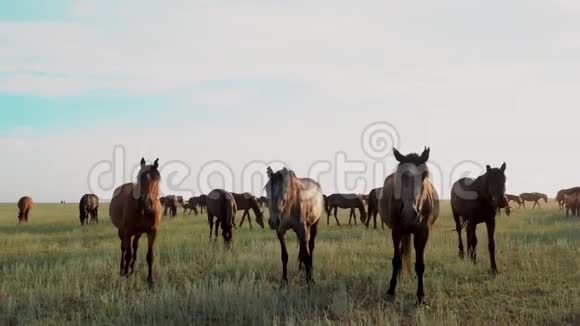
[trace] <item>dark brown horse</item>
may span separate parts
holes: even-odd
[[[244,193],[240,194],[236,193],[232,193],[233,196],[236,202],[237,209],[244,212],[239,226],[242,227],[247,217],[251,230],[253,228],[251,219],[250,214],[250,210],[252,210],[256,216],[256,222],[264,229],[264,216],[257,198],[249,193]]]
[[[358,209],[360,213],[361,223],[365,223],[363,222],[366,221],[366,213],[363,201],[359,195],[355,194],[333,194],[327,197],[327,225],[331,224],[330,223],[330,216],[332,213],[339,227],[340,225],[337,215],[338,208],[346,209],[350,209],[349,225],[351,225],[353,218],[354,220],[354,224],[357,225],[355,209]]]
[[[179,207],[183,207],[184,203],[185,203],[184,200],[183,196],[178,196],[176,197],[178,204]]]
[[[90,222],[94,222],[98,224],[98,217],[99,199],[97,195],[91,194],[85,194],[81,199],[79,203],[79,216],[81,225],[88,224]],[[90,216],[90,221],[88,220]]]
[[[18,216],[19,224],[28,222],[29,214],[33,206],[33,202],[32,198],[31,198],[27,196],[20,198],[17,204],[17,206],[19,210]]]
[[[168,212],[171,218],[175,218],[177,214],[177,211],[179,204],[177,197],[172,195],[171,195],[164,197],[164,211],[163,216],[167,216]]]
[[[505,195],[505,191],[506,175],[505,177],[506,164],[504,163],[500,168],[491,168],[488,164],[486,173],[476,179],[466,178],[461,179],[454,183],[451,195],[451,205],[454,218],[459,239],[459,257],[464,258],[464,250],[461,233],[463,228],[467,226],[467,240],[468,254],[474,263],[476,263],[476,249],[477,243],[476,230],[476,226],[481,223],[486,223],[488,238],[488,247],[490,255],[491,269],[494,274],[498,272],[495,256],[495,241],[494,236],[496,224],[496,216],[498,208],[504,208],[508,205]]]
[[[562,211],[564,211],[565,207],[565,197],[567,189],[562,189],[558,191],[556,196],[555,199],[559,206],[559,210]]]
[[[427,164],[431,151],[426,147],[421,155],[414,154],[402,155],[398,150],[393,149],[394,155],[399,164],[396,171],[386,178],[379,204],[379,210],[382,220],[390,227],[394,248],[394,257],[392,261],[393,270],[388,295],[392,299],[395,295],[399,274],[401,270],[408,272],[410,268],[411,244],[411,236],[413,236],[416,258],[415,270],[418,278],[418,287],[417,296],[419,305],[425,304],[424,281],[425,262],[424,257],[426,245],[434,224],[439,215],[439,197],[430,180]]]
[[[516,195],[508,194],[505,195],[508,202],[508,204],[513,201],[514,202],[518,204],[518,207],[521,207],[522,205],[522,201],[520,197]]]
[[[198,205],[200,209],[200,212],[203,213],[207,208],[207,195],[206,195],[203,194],[198,197]]]
[[[227,248],[230,248],[233,238],[234,219],[237,209],[235,200],[232,194],[222,189],[216,189],[211,192],[206,198],[208,218],[210,229],[210,241],[212,238],[214,223],[214,218],[218,218],[215,222],[215,236],[217,241],[218,235],[218,230],[221,226],[223,238]]]
[[[546,204],[548,201],[547,195],[545,194],[535,192],[533,193],[523,193],[519,196],[521,199],[523,207],[526,208],[526,204],[525,206],[526,201],[533,202],[534,202],[533,208],[531,209],[535,209],[537,205],[540,209],[541,208],[540,204],[540,200],[542,200],[543,199]]]
[[[267,198],[264,196],[262,196],[258,198],[258,202],[260,206],[261,207],[265,207],[263,206],[267,205]]]
[[[189,210],[189,215],[191,215],[192,211],[196,216],[198,215],[198,211],[197,207],[199,206],[199,197],[192,197],[183,205],[184,211],[184,216]]]
[[[376,188],[371,191],[367,197],[368,207],[368,212],[366,222],[365,224],[368,229],[370,224],[371,219],[375,220],[374,221],[374,229],[377,229],[377,216],[379,212],[379,202],[382,191],[383,188]],[[384,229],[384,221],[381,219],[382,228]]]
[[[153,165],[146,165],[145,159],[141,159],[141,170],[138,175],[137,183],[132,183],[126,184],[116,189],[110,204],[109,212],[112,223],[118,230],[118,234],[121,241],[121,254],[120,273],[121,277],[126,277],[134,272],[137,255],[138,243],[142,234],[147,234],[148,240],[148,250],[147,254],[148,272],[148,283],[152,288],[154,284],[153,275],[154,251],[154,244],[157,237],[161,216],[161,205],[158,199],[159,187],[161,177],[158,170],[159,164],[157,159]]]
[[[305,265],[306,281],[309,286],[312,282],[313,256],[320,217],[324,210],[324,200],[320,185],[312,179],[297,177],[294,172],[285,168],[274,173],[269,166],[267,171],[269,179],[266,189],[270,214],[269,224],[271,229],[276,231],[281,245],[283,269],[283,285],[288,284],[287,270],[288,254],[285,236],[286,232],[291,229],[297,234],[299,245],[299,259],[300,265]]]

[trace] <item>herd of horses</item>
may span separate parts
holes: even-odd
[[[125,184],[116,189],[110,204],[109,213],[112,223],[116,227],[121,244],[120,275],[125,278],[134,272],[140,236],[146,234],[148,239],[147,263],[148,267],[148,284],[153,287],[154,246],[162,215],[176,217],[178,207],[183,207],[183,215],[207,211],[210,239],[217,238],[220,228],[227,248],[231,247],[236,226],[235,217],[238,211],[244,211],[239,228],[247,220],[252,229],[250,211],[254,213],[257,224],[264,228],[264,205],[269,211],[268,227],[276,232],[280,245],[283,271],[282,278],[283,285],[288,284],[288,253],[285,234],[292,229],[298,237],[300,269],[304,269],[308,286],[314,282],[312,276],[314,250],[321,216],[326,212],[328,225],[332,214],[338,226],[337,208],[350,209],[349,225],[357,223],[356,210],[360,211],[360,222],[368,228],[372,220],[377,229],[377,215],[390,230],[394,251],[392,262],[392,275],[388,292],[388,298],[394,298],[400,273],[411,271],[411,250],[415,250],[415,272],[418,280],[417,301],[420,306],[424,304],[425,249],[440,212],[439,195],[431,182],[427,164],[430,156],[430,148],[425,148],[421,154],[412,153],[405,155],[393,148],[393,152],[398,164],[397,169],[385,179],[383,186],[372,190],[368,195],[346,194],[324,195],[318,182],[308,178],[300,178],[287,168],[275,171],[268,167],[267,172],[268,181],[265,187],[266,197],[257,197],[247,193],[233,193],[219,188],[199,197],[193,197],[186,201],[180,196],[159,197],[159,186],[161,179],[158,159],[150,166],[142,159],[136,182]],[[495,256],[495,239],[496,217],[502,208],[509,214],[511,201],[525,207],[525,202],[534,202],[533,208],[539,207],[541,200],[548,201],[547,195],[538,193],[525,193],[518,196],[506,194],[506,163],[497,168],[487,165],[485,173],[476,178],[462,178],[454,183],[451,192],[451,207],[458,237],[459,256],[464,259],[465,251],[462,234],[466,229],[468,258],[475,263],[477,259],[476,251],[477,243],[476,226],[485,223],[487,229],[489,254],[492,274],[498,272]],[[561,211],[566,210],[566,215],[580,216],[580,186],[559,191],[556,197]],[[82,197],[79,206],[81,224],[98,223],[98,196],[87,194]],[[20,223],[27,222],[32,205],[31,197],[23,197],[18,202]]]

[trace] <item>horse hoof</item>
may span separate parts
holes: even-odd
[[[288,287],[288,280],[282,280],[281,284],[280,285],[280,289],[284,289]]]
[[[417,308],[426,309],[426,310],[430,309],[430,308],[424,300],[419,300],[416,305],[417,305]]]
[[[395,294],[393,293],[388,292],[386,296],[386,301],[390,303],[394,303],[395,302],[395,298],[396,298]]]
[[[149,280],[148,283],[148,285],[150,289],[154,289],[155,287],[155,282],[151,280]]]

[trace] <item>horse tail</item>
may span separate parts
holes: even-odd
[[[403,236],[403,237],[401,241],[401,247],[402,267],[403,271],[405,274],[409,274],[411,270],[411,235],[410,234]]]

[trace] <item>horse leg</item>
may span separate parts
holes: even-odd
[[[251,219],[250,211],[248,210],[246,210],[244,214],[247,216],[248,224],[249,222],[250,228],[252,231],[253,227]]]
[[[280,243],[281,249],[281,258],[283,265],[283,272],[282,285],[287,285],[288,283],[287,271],[288,259],[288,254],[286,242],[285,238],[285,234],[282,232],[278,232],[278,238]]]
[[[307,225],[301,225],[297,232],[298,237],[300,244],[299,253],[300,261],[304,264],[306,272],[306,281],[308,285],[310,285],[312,269],[312,261],[311,256],[309,252],[309,231]]]
[[[129,272],[129,268],[132,258],[132,237],[130,236],[125,236],[122,241],[126,244],[123,245],[125,246],[124,253],[125,254],[124,259],[124,263],[122,275],[126,277],[128,276]]]
[[[414,244],[416,252],[416,259],[415,270],[417,275],[418,281],[418,287],[417,296],[418,300],[417,305],[425,305],[424,299],[425,295],[424,290],[424,273],[425,269],[424,256],[424,252],[428,238],[428,229],[427,229],[420,234],[416,234],[414,237]]]
[[[351,214],[353,215],[354,221],[355,226],[359,225],[357,223],[357,219],[356,212],[354,208],[351,208]]]
[[[351,209],[350,208],[349,221],[348,225],[351,226],[353,215],[353,210]]]
[[[497,274],[498,272],[496,263],[495,250],[495,241],[494,237],[495,227],[495,220],[491,220],[491,221],[486,222],[487,231],[488,235],[488,246],[491,264],[491,269],[492,273]]]
[[[151,289],[154,285],[153,274],[154,250],[154,245],[157,235],[157,230],[154,231],[148,234],[148,250],[147,254],[148,272],[148,282]]]
[[[342,226],[341,225],[338,218],[337,219],[337,215],[338,207],[335,207],[334,210],[334,217],[336,221],[338,226]]]
[[[209,238],[211,241],[212,237],[214,224],[214,217],[210,214],[208,214],[208,223],[210,227]]]
[[[328,211],[327,209],[327,225],[330,225],[330,218],[332,210],[332,209],[331,207]]]
[[[392,269],[393,267],[391,282],[390,280],[390,285],[387,295],[394,298],[395,295],[397,284],[399,273],[402,267],[402,260],[400,247],[401,237],[398,230],[392,229],[392,237],[394,249],[394,257],[392,261]]]
[[[468,255],[472,260],[474,264],[477,262],[476,257],[477,238],[476,233],[476,225],[473,223],[469,223],[467,227],[468,237]]]
[[[124,238],[120,231],[119,232],[118,234],[121,241],[121,250],[120,269],[120,276],[122,277],[124,276],[125,256],[126,247],[126,243],[124,240]]]
[[[130,274],[133,274],[135,270],[135,266],[137,258],[138,244],[141,234],[137,234],[133,239],[132,244],[132,251],[133,249],[132,260],[130,266]]]
[[[316,223],[311,226],[310,230],[309,249],[310,256],[311,268],[313,267],[313,262],[315,246],[315,242],[318,231],[318,220]],[[312,277],[311,278],[311,283],[315,283]]]
[[[239,227],[240,228],[242,227],[245,221],[246,217],[246,212],[245,210],[241,220]]]
[[[96,208],[94,212],[94,215],[96,224],[99,224],[98,213],[98,208]]]

